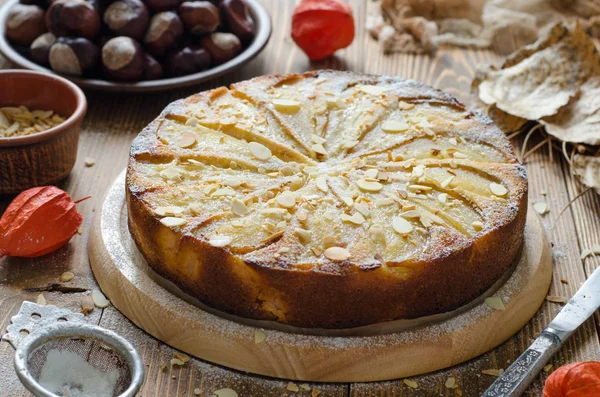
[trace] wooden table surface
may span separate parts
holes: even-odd
[[[375,5],[369,0],[351,0],[356,20],[356,37],[352,45],[325,62],[311,63],[291,40],[289,29],[291,16],[296,0],[261,0],[272,15],[274,30],[270,43],[261,55],[243,69],[207,84],[165,93],[138,95],[121,95],[87,92],[89,109],[82,128],[77,162],[69,178],[58,185],[77,199],[89,195],[93,198],[78,205],[85,219],[81,231],[69,244],[56,252],[38,259],[5,258],[0,260],[0,330],[4,330],[24,300],[34,301],[41,292],[50,304],[79,311],[81,298],[97,286],[88,263],[87,242],[90,229],[107,188],[126,165],[130,142],[170,101],[204,90],[267,73],[301,72],[312,69],[332,68],[413,78],[447,91],[468,103],[470,83],[477,64],[498,63],[501,58],[490,50],[443,48],[433,55],[383,55],[378,46],[365,31],[366,17]],[[592,191],[585,193],[556,221],[558,213],[584,189],[570,174],[568,166],[557,151],[551,159],[547,150],[540,150],[527,158],[526,165],[530,181],[529,200],[533,202],[544,199],[551,211],[542,218],[553,246],[554,274],[550,294],[569,298],[600,262],[599,257],[588,257],[584,262],[580,258],[581,249],[600,243],[600,197]],[[134,344],[146,365],[146,378],[140,396],[193,396],[196,388],[204,396],[211,396],[213,391],[227,387],[236,390],[240,396],[276,396],[311,395],[312,391],[291,392],[286,389],[288,381],[260,377],[234,371],[195,359],[182,367],[169,367],[173,349],[148,335],[130,322],[114,308],[110,306],[104,310],[96,309],[89,315],[90,321],[121,334]],[[478,358],[443,371],[411,378],[419,384],[417,389],[410,388],[401,380],[372,383],[336,384],[309,383],[310,388],[321,391],[321,396],[478,396],[494,380],[493,376],[482,374],[481,370],[505,368],[523,351],[561,308],[560,304],[545,302],[534,318],[513,337],[492,351]],[[554,368],[573,361],[600,360],[599,317],[595,317],[580,328],[551,362]],[[0,346],[0,396],[29,396],[18,380],[12,366],[14,351],[3,342]],[[527,392],[526,396],[541,396],[543,383],[549,373],[541,373]],[[72,282],[60,283],[59,275],[70,270],[76,275]],[[447,389],[444,384],[449,375],[457,380],[459,389]],[[10,197],[0,198],[0,213],[9,205]],[[515,48],[519,43],[508,37],[501,45]],[[83,162],[87,156],[96,160],[95,165],[87,168]],[[512,143],[520,150],[523,138],[518,138]],[[533,138],[528,146],[532,147],[541,140]],[[2,60],[0,66],[10,67]]]

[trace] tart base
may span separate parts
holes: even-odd
[[[187,302],[161,286],[144,269],[148,267],[132,240],[127,225],[127,212],[125,202],[125,173],[121,173],[109,191],[89,240],[89,252],[92,269],[100,287],[116,308],[139,327],[158,339],[182,351],[208,361],[235,369],[257,374],[296,380],[330,382],[354,382],[377,381],[412,376],[452,366],[477,356],[496,347],[523,327],[537,311],[547,295],[552,275],[552,261],[544,230],[535,211],[529,211],[525,228],[523,248],[513,272],[493,295],[503,298],[505,310],[496,310],[481,302],[466,310],[459,310],[446,319],[414,328],[390,332],[389,323],[369,325],[369,335],[360,337],[301,334],[243,324],[210,312]],[[257,332],[265,334],[265,340],[257,344],[254,339]],[[341,330],[325,331],[335,333]]]

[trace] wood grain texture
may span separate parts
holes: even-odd
[[[87,91],[89,110],[81,130],[77,162],[71,175],[58,185],[77,199],[91,194],[94,198],[78,205],[85,218],[81,231],[69,245],[50,255],[36,259],[5,258],[0,260],[0,329],[4,330],[23,300],[34,300],[42,290],[50,304],[77,309],[82,295],[96,287],[87,259],[87,241],[91,224],[107,188],[126,165],[129,146],[134,136],[170,102],[196,92],[267,73],[299,72],[321,68],[346,69],[367,73],[377,73],[414,78],[448,91],[468,103],[470,82],[477,63],[499,63],[500,57],[488,50],[443,48],[432,56],[400,54],[385,56],[364,30],[365,19],[373,3],[367,0],[351,0],[355,15],[357,36],[352,46],[321,62],[309,62],[289,37],[289,23],[296,0],[261,0],[273,17],[273,36],[265,51],[256,59],[238,71],[206,84],[163,94],[133,95],[104,94]],[[147,366],[146,380],[140,396],[192,396],[195,388],[200,388],[200,395],[210,396],[214,390],[230,386],[242,396],[309,396],[311,391],[293,392],[286,390],[287,382],[249,375],[194,360],[180,368],[168,366],[174,350],[140,330],[113,308],[92,312],[90,320],[122,334],[136,346]],[[546,302],[530,322],[512,338],[487,354],[446,370],[414,378],[420,387],[412,389],[401,380],[361,384],[309,384],[323,392],[319,396],[458,396],[456,389],[446,389],[444,383],[450,375],[456,379],[463,396],[477,397],[495,378],[480,373],[484,369],[505,368],[517,357],[560,309],[561,305]],[[570,297],[592,269],[600,265],[600,258],[588,257],[583,264],[579,257],[582,248],[600,243],[600,197],[590,191],[577,200],[560,218],[550,236],[553,245],[554,276],[550,294]],[[548,232],[562,208],[583,189],[570,175],[568,166],[557,151],[550,160],[547,150],[541,150],[528,157],[526,164],[530,183],[529,201],[546,200],[551,211],[542,218]],[[600,360],[599,326],[597,317],[583,326],[552,361],[554,368],[575,360]],[[12,367],[13,351],[7,344],[0,344],[0,396],[29,396],[18,381]],[[528,397],[541,396],[543,382],[549,373],[542,373],[526,393]],[[514,37],[508,37],[497,44],[504,51],[520,44]],[[70,283],[59,283],[58,276],[67,269],[77,275]],[[84,157],[93,157],[97,163],[88,169],[84,164]],[[0,213],[9,204],[10,196],[0,200]],[[521,148],[522,137],[514,140],[516,148]],[[540,141],[533,139],[528,146],[532,147]],[[0,58],[0,67],[7,67],[6,62]]]

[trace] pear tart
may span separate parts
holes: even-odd
[[[127,198],[130,234],[153,270],[211,307],[243,317],[276,321],[301,327],[344,328],[440,313],[455,309],[479,296],[509,269],[522,244],[527,202],[527,182],[524,168],[516,158],[507,137],[488,119],[470,111],[450,95],[411,80],[332,71],[320,71],[301,74],[264,76],[195,95],[172,103],[133,141],[127,175]]]

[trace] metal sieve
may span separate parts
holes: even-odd
[[[13,317],[2,340],[7,341],[16,349],[14,364],[17,375],[25,387],[37,397],[110,397],[117,396],[121,397],[134,396],[141,386],[144,376],[142,361],[132,345],[126,340],[112,331],[86,323],[83,315],[53,306],[43,306],[30,302],[23,302],[18,314]]]

